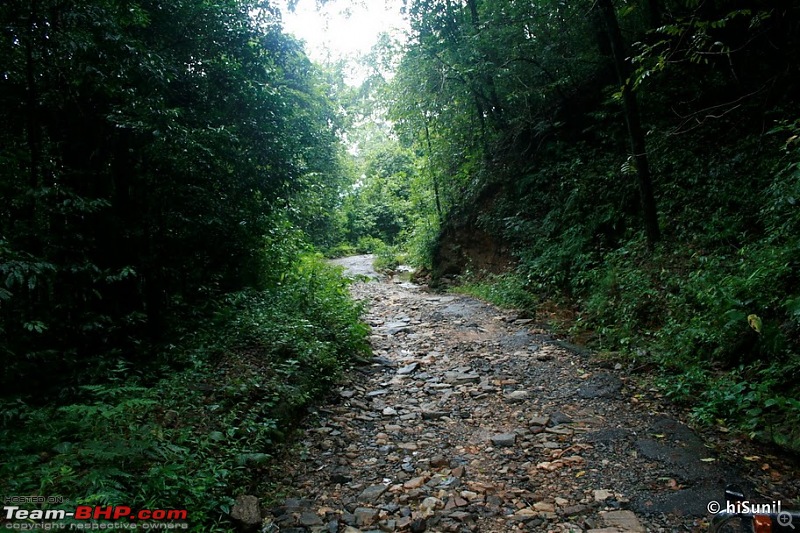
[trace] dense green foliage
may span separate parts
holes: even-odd
[[[282,33],[279,16],[266,1],[238,0],[208,2],[11,0],[0,4],[0,256],[0,351],[3,418],[0,422],[0,491],[7,495],[40,494],[66,497],[68,503],[128,504],[144,508],[188,508],[193,530],[225,529],[226,511],[234,495],[264,481],[255,474],[305,406],[325,392],[345,368],[365,350],[365,332],[340,276],[309,255],[312,244],[327,246],[337,240],[335,216],[345,184],[339,114],[327,95],[326,79],[310,62],[297,41]]]
[[[576,334],[642,368],[658,364],[662,384],[673,398],[691,403],[698,422],[725,424],[796,450],[800,448],[800,277],[800,8],[776,1],[604,0],[586,4],[546,0],[406,0],[411,35],[402,47],[385,35],[363,62],[370,72],[360,88],[346,84],[343,63],[320,69],[310,63],[298,42],[283,33],[277,13],[267,0],[174,1],[138,0],[9,0],[0,4],[0,348],[2,493],[64,495],[68,504],[94,503],[189,509],[195,531],[224,530],[233,496],[269,482],[269,460],[308,402],[320,398],[365,349],[366,333],[339,273],[324,265],[313,250],[376,252],[381,267],[394,268],[399,249],[407,249],[418,265],[432,268],[443,238],[477,228],[503,242],[517,260],[517,270],[469,285],[468,291],[504,304],[533,309],[537,297],[577,306]]]
[[[663,384],[673,397],[693,403],[698,421],[730,424],[754,435],[800,450],[800,392],[795,381],[800,360],[798,191],[800,154],[798,150],[800,15],[798,8],[777,2],[605,1],[594,3],[413,0],[406,3],[413,31],[396,77],[392,115],[401,139],[422,158],[450,234],[485,229],[511,248],[519,263],[516,272],[470,289],[507,303],[524,288],[540,297],[568,302],[581,310],[574,331],[600,348],[620,351],[639,363],[658,362],[664,373]],[[647,211],[656,207],[661,229],[656,234],[647,227]],[[648,205],[643,183],[643,164],[654,191],[654,205]]]
[[[299,45],[281,32],[268,11],[256,20],[248,16],[255,6],[235,0],[221,3],[7,2],[0,10],[3,23],[2,146],[0,181],[6,206],[2,219],[2,329],[3,384],[32,385],[18,378],[46,364],[50,371],[37,377],[64,385],[87,373],[88,362],[102,376],[104,361],[136,361],[147,350],[141,345],[163,338],[175,317],[197,313],[214,295],[248,286],[262,287],[272,266],[263,251],[263,239],[276,227],[275,209],[283,210],[299,226],[313,231],[339,191],[336,182],[337,143],[330,108]],[[96,358],[110,348],[115,351],[114,358]]]
[[[269,475],[269,461],[307,404],[325,394],[354,356],[364,352],[365,327],[358,322],[360,310],[350,299],[340,273],[322,264],[317,257],[301,258],[281,285],[262,291],[248,291],[230,295],[222,311],[209,324],[184,338],[170,353],[193,362],[193,367],[149,385],[138,377],[139,371],[120,362],[103,384],[81,386],[79,400],[60,406],[37,407],[21,399],[3,401],[0,449],[7,460],[0,469],[1,488],[8,494],[40,494],[64,496],[65,501],[57,507],[69,508],[79,504],[131,506],[138,509],[189,509],[189,528],[194,531],[231,530],[227,516],[237,492],[260,493],[276,478]]]

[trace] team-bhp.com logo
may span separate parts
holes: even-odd
[[[134,510],[127,506],[77,506],[74,511],[59,509],[26,509],[13,505],[5,505],[3,509],[4,529],[26,530],[37,529],[51,530],[58,529],[80,530],[85,529],[153,529],[157,530],[176,529],[189,529],[186,521],[188,517],[187,510],[173,509],[169,510],[155,509]],[[70,523],[62,523],[70,519]],[[96,522],[101,520],[106,522]]]

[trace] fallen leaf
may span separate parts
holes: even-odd
[[[586,471],[584,470],[577,472],[575,476],[577,478],[583,477],[586,473]]]
[[[699,459],[703,462],[715,462],[716,460],[715,458],[707,457],[709,458],[705,458]]]
[[[745,455],[744,460],[753,462],[761,459],[760,456],[754,455],[750,455],[752,456],[746,456]]]

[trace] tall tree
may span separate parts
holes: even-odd
[[[216,294],[269,282],[272,266],[263,253],[265,238],[286,213],[300,226],[321,235],[320,212],[331,211],[339,195],[337,118],[314,69],[298,42],[282,33],[277,13],[264,1],[234,0],[208,2],[11,0],[0,4],[0,189],[6,205],[0,214],[0,270],[5,285],[0,293],[2,383],[26,385],[19,375],[56,383],[79,375],[90,362],[98,375],[118,360],[150,361],[159,351],[146,348],[159,342],[181,316],[192,315]],[[48,364],[49,373],[34,372],[39,364]]]
[[[630,145],[631,155],[634,159],[638,178],[640,201],[648,243],[651,247],[660,240],[660,232],[649,161],[647,154],[645,136],[641,121],[636,95],[633,91],[633,72],[623,40],[615,8],[611,0],[597,0],[607,31],[610,43],[615,67],[619,81]]]

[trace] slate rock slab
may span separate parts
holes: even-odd
[[[599,373],[587,380],[578,390],[578,396],[584,399],[607,398],[612,398],[617,396],[622,387],[622,382],[618,377],[605,373]]]

